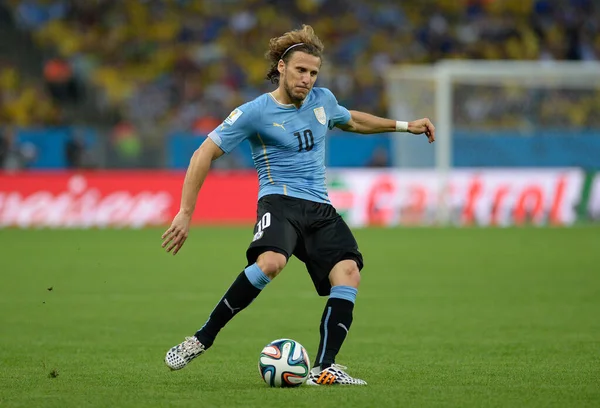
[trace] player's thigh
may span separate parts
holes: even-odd
[[[296,230],[293,226],[289,219],[290,217],[289,210],[283,206],[277,196],[265,196],[258,201],[257,220],[254,228],[253,235],[253,239],[247,250],[246,254],[247,260],[249,265],[255,262],[261,254],[268,252],[275,252],[284,255],[287,262],[293,252],[298,238]]]
[[[304,238],[306,254],[306,265],[318,293],[323,296],[328,295],[331,288],[331,284],[329,278],[330,273],[337,264],[345,260],[350,260],[355,262],[359,271],[363,268],[364,264],[362,255],[359,250],[357,242],[349,227],[341,217],[336,214],[330,217],[323,225],[308,236]]]

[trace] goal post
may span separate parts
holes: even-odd
[[[438,193],[437,223],[444,224],[451,222],[451,204],[449,200],[449,177],[457,162],[453,156],[454,139],[457,133],[480,137],[497,132],[519,136],[530,136],[548,133],[552,130],[559,130],[563,134],[581,134],[581,129],[596,125],[600,130],[600,122],[592,124],[600,114],[600,63],[595,62],[443,60],[435,64],[394,66],[386,73],[386,87],[388,95],[390,116],[399,120],[410,120],[422,117],[430,117],[436,126],[436,141],[433,149],[420,139],[401,134],[393,134],[393,163],[396,168],[407,169],[424,168],[435,168],[437,173]]]

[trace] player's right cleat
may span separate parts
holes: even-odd
[[[322,370],[318,367],[314,367],[310,372],[306,384],[315,386],[322,385],[368,385],[365,381],[361,379],[353,378],[344,371],[348,368],[334,363],[333,365]]]
[[[164,361],[171,370],[178,370],[183,368],[195,358],[202,354],[206,349],[204,345],[194,336],[184,338],[185,341],[171,348],[167,353]]]

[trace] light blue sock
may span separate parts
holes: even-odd
[[[261,290],[270,282],[270,278],[266,275],[264,273],[259,267],[256,263],[255,263],[245,268],[245,274],[248,279],[253,286]]]
[[[331,288],[329,299],[334,298],[348,300],[354,304],[356,299],[357,293],[357,288],[349,286],[338,285]]]

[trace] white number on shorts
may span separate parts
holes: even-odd
[[[270,212],[266,212],[261,219],[257,224],[257,232],[263,231],[264,229],[268,228],[271,224],[271,216]]]
[[[261,238],[263,238],[262,237],[264,233],[264,229],[268,228],[271,224],[271,215],[269,212],[265,213],[261,219],[257,224],[257,231],[254,236],[253,241],[255,241]]]

